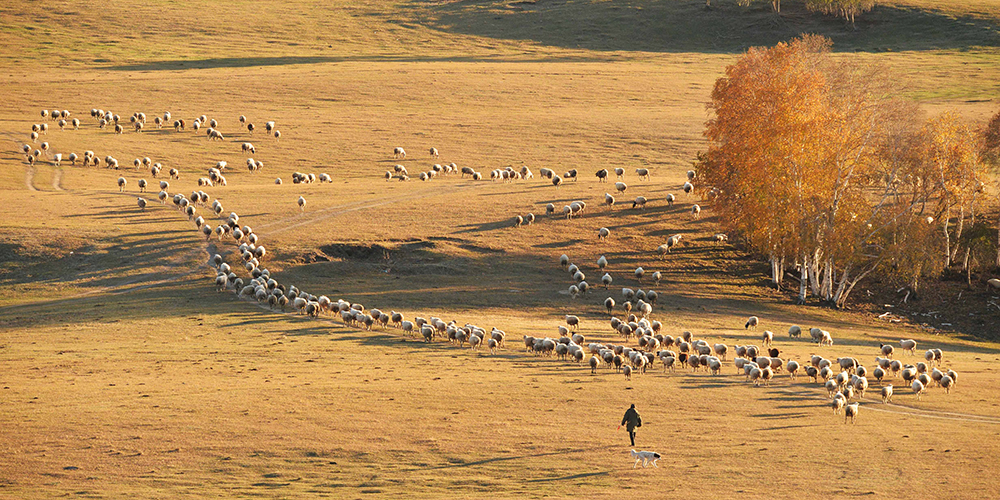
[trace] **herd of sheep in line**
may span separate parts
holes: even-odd
[[[241,279],[219,253],[211,258],[217,271],[216,284],[220,290],[232,289],[240,297],[248,297],[284,311],[289,304],[295,311],[314,317],[335,313],[349,326],[367,329],[392,326],[411,336],[418,336],[429,342],[440,336],[461,347],[467,344],[475,351],[485,346],[493,353],[505,347],[506,333],[494,326],[490,331],[470,323],[459,326],[457,321],[446,322],[438,317],[405,319],[401,312],[369,309],[360,304],[318,296],[278,283],[260,263],[268,253],[250,226],[240,226],[240,217],[234,212],[225,217],[221,202],[214,199],[209,210],[224,221],[214,228],[198,213],[196,206],[205,207],[211,197],[203,191],[193,191],[190,197],[174,194],[171,200],[207,238],[232,236],[243,268],[249,273],[249,282]],[[571,332],[580,326],[579,316],[565,315],[566,326],[558,326],[559,338],[522,336],[527,351],[582,363],[589,351],[589,365],[593,374],[602,364],[623,373],[629,381],[634,373],[642,373],[659,358],[665,372],[686,365],[694,371],[704,368],[718,375],[729,352],[728,345],[696,339],[687,330],[676,338],[661,334],[662,323],[648,319],[658,298],[657,292],[622,288],[624,320],[615,316],[616,301],[608,296],[604,301],[612,329],[626,343],[635,336],[639,347],[585,342],[583,335]],[[827,389],[835,412],[845,411],[845,422],[857,419],[859,404],[850,400],[863,397],[868,387],[868,369],[853,357],[836,358],[835,363],[815,354],[804,367],[794,360],[782,361],[779,349],[772,347],[773,333],[766,330],[761,337],[767,352],[755,345],[735,345],[734,367],[755,385],[767,385],[783,369],[794,379],[800,370]],[[957,383],[958,373],[939,369],[944,353],[937,348],[925,352],[926,363],[906,364],[892,358],[894,347],[883,343],[871,374],[880,384],[885,377],[901,376],[918,398],[934,383],[949,392]],[[564,255],[559,258],[576,282],[568,291],[573,298],[590,290],[583,272]],[[519,172],[509,167],[490,173],[493,180],[532,179],[533,175],[526,165]],[[42,111],[43,118],[59,119],[60,128],[80,126],[77,118],[68,123],[69,111]],[[221,173],[227,162],[219,162],[198,185],[226,184]],[[117,133],[121,133],[118,115],[95,109],[90,114],[99,119],[101,128],[113,121]],[[831,333],[812,327],[809,333],[819,346],[833,346]],[[438,165],[420,175],[425,181],[440,172],[450,173],[458,170],[454,163],[442,167]],[[148,167],[154,179],[163,167],[148,158],[135,159],[134,165]],[[587,208],[582,199],[564,207],[563,213],[570,218]],[[678,233],[656,249],[663,257],[682,240]],[[45,142],[32,153],[28,144],[23,147],[30,163],[50,149]],[[169,196],[169,182],[161,179],[158,198],[163,204]],[[130,118],[136,131],[140,131],[147,117],[137,112]],[[558,186],[561,178],[549,169],[541,169],[540,174]],[[39,132],[45,133],[49,127],[44,123],[32,126],[31,140],[37,141]],[[913,355],[917,346],[914,340],[900,340],[900,347]],[[209,138],[222,138],[215,119],[209,121]],[[100,165],[100,159],[89,150],[83,156],[84,164]],[[314,182],[316,175],[294,173],[293,182]],[[882,402],[892,401],[893,385],[881,387]],[[693,191],[694,172],[690,170],[683,188],[687,194]],[[460,172],[477,180],[483,176],[466,166]],[[515,219],[515,225],[534,222],[534,214]],[[750,316],[744,329],[757,328],[760,319]],[[788,329],[789,337],[800,337],[802,328],[794,325]],[[395,172],[402,181],[407,178],[406,168],[397,164]],[[118,161],[109,155],[104,162],[109,168],[117,168]],[[596,261],[601,272],[609,264],[603,255]],[[251,172],[262,167],[263,163],[248,159]],[[646,270],[638,266],[634,273],[640,284]],[[633,208],[642,208],[647,200],[640,196],[633,203]],[[162,119],[155,117],[157,128],[171,119],[167,112]],[[243,152],[256,153],[252,143],[242,143]],[[601,282],[608,289],[613,279],[605,272]],[[606,180],[609,172],[605,168],[596,173],[599,180]],[[252,134],[254,127],[243,115],[239,118]],[[196,131],[207,119],[204,115],[193,122]],[[266,130],[280,137],[272,122],[266,123]],[[605,205],[614,206],[615,198],[605,193]],[[648,169],[636,169],[641,178],[649,179]],[[185,120],[176,120],[173,128],[184,130]],[[597,234],[603,240],[611,232],[602,227]],[[173,168],[168,171],[171,179],[179,179],[179,172]],[[620,194],[628,188],[621,181],[615,184]],[[713,236],[716,242],[727,241],[725,233]],[[406,158],[402,148],[396,148],[393,156]],[[661,280],[661,272],[651,273],[654,284]],[[144,192],[148,182],[140,178],[139,189]],[[124,190],[127,180],[118,178],[119,189]],[[301,195],[296,203],[304,210],[305,199]],[[319,175],[320,182],[331,182],[327,174]],[[139,197],[139,208],[146,209],[147,201]],[[63,157],[57,153],[52,160],[57,166]],[[66,158],[75,164],[78,155],[72,153]],[[701,210],[696,203],[691,210],[695,217]],[[671,206],[676,197],[668,193],[666,200]],[[575,169],[562,176],[576,179]],[[625,171],[618,167],[614,172],[621,178]],[[550,203],[546,213],[553,214],[555,207]],[[430,155],[438,157],[437,149],[431,148]],[[392,172],[386,172],[386,179],[392,179]],[[842,369],[835,376],[833,366]]]
[[[82,166],[92,165],[98,168],[103,163],[108,169],[120,169],[119,160],[110,154],[102,158],[89,149],[80,156],[75,153],[65,154],[65,160],[75,166],[78,160],[82,160]],[[228,167],[228,161],[217,161],[215,166],[208,169],[206,177],[198,177],[197,182],[199,187],[227,186],[228,182],[223,173]],[[202,115],[191,122],[191,128],[197,131],[207,124],[207,135],[210,140],[226,140],[218,128],[218,120]],[[89,114],[97,120],[98,127],[102,129],[112,122],[118,135],[125,129],[119,124],[121,117],[113,112],[95,108]],[[75,130],[80,128],[80,120],[74,117],[70,123],[65,120],[72,114],[67,110],[41,110],[43,120],[50,118],[58,119],[59,128],[64,130],[68,124]],[[293,172],[292,177],[293,184],[333,183],[332,177],[326,173],[321,174]],[[51,147],[47,140],[36,148],[24,143],[21,148],[29,164],[33,164],[42,156],[48,156]],[[133,159],[133,165],[136,170],[147,168],[154,179],[160,175],[164,167],[147,156]],[[29,137],[33,143],[37,143],[41,134],[46,134],[50,126],[44,122],[32,125]],[[144,112],[134,112],[130,119],[135,132],[141,132],[148,118]],[[264,168],[264,162],[250,157],[246,161],[248,170],[253,173]],[[264,129],[277,140],[282,136],[274,121],[267,121]],[[238,119],[251,135],[257,127],[242,114]],[[154,121],[157,128],[170,121],[172,113],[164,112],[163,117],[155,116]],[[163,202],[167,197],[168,181],[160,181],[159,201]],[[256,146],[249,142],[242,142],[241,149],[242,153],[256,154]],[[53,153],[50,162],[55,166],[61,166],[64,157],[63,153]],[[186,120],[178,119],[173,122],[176,131],[184,131],[188,125]],[[137,182],[139,194],[145,192],[150,182],[141,177]],[[129,180],[120,176],[116,181],[120,192],[124,192]],[[180,179],[180,173],[177,168],[170,168],[167,172],[171,180]],[[136,201],[140,209],[144,210],[149,201],[139,196]],[[303,211],[306,204],[305,198],[301,196],[295,202]],[[275,179],[275,184],[283,184],[281,177]],[[201,195],[207,202],[207,196],[201,191]],[[191,196],[197,202],[198,198]]]

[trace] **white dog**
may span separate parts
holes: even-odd
[[[644,468],[647,467],[647,463],[651,462],[654,466],[658,468],[657,461],[662,457],[659,453],[648,451],[641,451],[637,452],[633,449],[630,454],[635,461],[633,468],[636,468],[641,460]]]

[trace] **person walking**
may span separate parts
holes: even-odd
[[[635,447],[635,428],[641,427],[641,418],[635,408],[633,403],[630,408],[625,413],[620,426],[625,425],[630,437],[631,445]]]

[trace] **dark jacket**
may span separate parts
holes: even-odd
[[[630,432],[636,427],[641,427],[641,419],[638,413],[634,408],[631,408],[625,412],[622,420],[621,425],[626,425],[628,430]]]

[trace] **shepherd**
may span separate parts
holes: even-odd
[[[625,413],[619,428],[623,425],[625,425],[630,437],[631,445],[635,447],[635,428],[642,426],[641,419],[633,403],[630,408]]]

